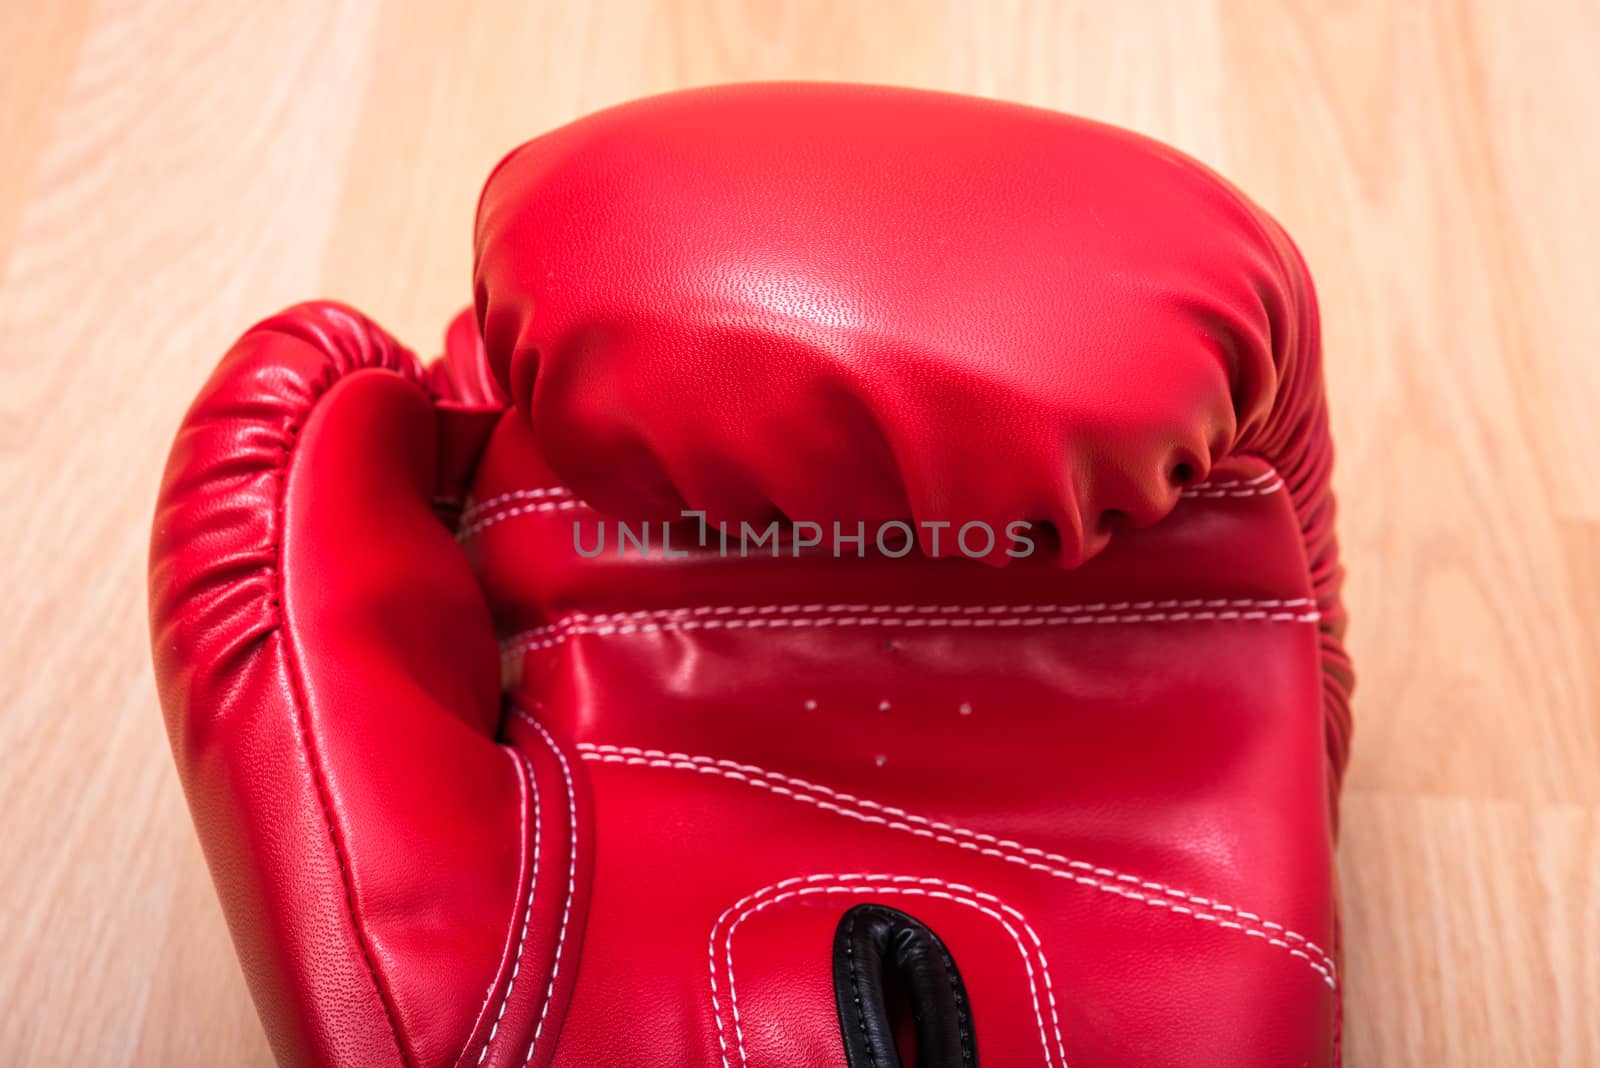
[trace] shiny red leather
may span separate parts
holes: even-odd
[[[490,176],[477,220],[476,319],[459,319],[430,369],[351,309],[305,304],[255,326],[225,356],[180,429],[160,497],[150,564],[153,648],[174,754],[253,995],[280,1060],[367,1065],[845,1065],[829,960],[839,916],[868,900],[910,912],[944,939],[966,982],[984,1065],[1325,1065],[1339,1062],[1340,986],[1332,847],[1349,703],[1315,302],[1303,262],[1275,223],[1223,180],[1171,149],[1109,127],[1034,109],[919,91],[767,84],[684,92],[611,109],[528,143]],[[1024,560],[961,546],[961,525],[1033,522],[1039,550]],[[817,524],[825,544],[739,552],[738,531],[775,521]],[[918,524],[919,549],[880,553],[871,532],[894,520]],[[651,532],[651,552],[617,551],[617,521]]]

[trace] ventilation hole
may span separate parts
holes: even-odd
[[[1181,487],[1188,486],[1194,479],[1194,470],[1191,464],[1187,462],[1178,462],[1172,469],[1170,478],[1172,483]]]

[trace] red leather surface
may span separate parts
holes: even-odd
[[[476,317],[451,326],[444,359],[428,370],[355,312],[305,305],[251,330],[224,360],[181,429],[163,489],[152,550],[152,641],[176,759],[262,1019],[285,1062],[372,1064],[843,1064],[828,958],[838,915],[865,900],[901,907],[939,931],[966,977],[985,1064],[1336,1064],[1339,1003],[1332,805],[1348,747],[1348,688],[1314,298],[1300,258],[1274,222],[1200,164],[1134,135],[1042,111],[934,94],[834,86],[749,86],[675,94],[604,112],[528,144],[496,169],[479,209]],[[1056,533],[1028,560],[962,558],[950,538],[900,559],[785,552],[781,559],[615,554],[584,559],[572,539],[616,517],[669,519],[686,506],[720,520],[838,522],[1047,522]]]
[[[482,462],[467,541],[498,620],[514,702],[576,748],[595,798],[591,824],[579,829],[594,854],[593,917],[557,1063],[842,1064],[827,964],[833,926],[849,903],[883,900],[933,923],[963,966],[987,1063],[1046,1064],[1026,980],[1031,960],[1050,1046],[1059,1027],[1067,1062],[1144,1065],[1331,1063],[1337,980],[1326,759],[1321,742],[1317,612],[1293,511],[1276,473],[1252,460],[1224,465],[1158,526],[1121,537],[1091,563],[1069,572],[1042,558],[998,570],[971,560],[720,559],[714,552],[673,560],[607,555],[573,564],[571,524],[602,521],[544,477],[526,424],[508,417]],[[728,995],[726,929],[749,894],[758,903],[797,889],[739,926],[738,983],[773,1010],[742,1009],[736,1035]],[[722,994],[720,1029],[708,963],[697,996],[684,962],[713,954]],[[961,894],[990,909],[945,900],[930,919],[924,889]],[[1024,944],[1025,955],[990,913],[1009,912]],[[604,1007],[630,1005],[626,1029]],[[826,1045],[832,1059],[793,1059]],[[1046,965],[1058,1008],[1048,1013]]]

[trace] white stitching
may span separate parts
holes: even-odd
[[[1179,496],[1188,499],[1204,499],[1241,498],[1267,496],[1282,490],[1284,484],[1280,481],[1264,487],[1234,490],[1205,490],[1198,488],[1182,491]]]
[[[1246,479],[1237,478],[1220,481],[1208,481],[1197,484],[1195,488],[1208,486],[1213,487],[1225,487],[1259,485],[1272,480],[1278,478],[1277,470],[1269,468],[1268,470]]]
[[[1330,988],[1337,989],[1335,964],[1323,949],[1304,936],[1234,906],[1120,872],[919,815],[751,765],[664,751],[581,743],[577,746],[583,759],[605,763],[677,769],[721,776],[847,817],[962,848],[1109,893],[1200,920],[1238,928],[1305,959]],[[1103,880],[1111,880],[1230,915],[1283,936],[1282,940],[1240,924],[1227,924],[1218,917]],[[1294,941],[1317,956],[1297,952],[1285,939]],[[894,820],[858,810],[864,808],[883,812]],[[820,794],[833,800],[822,800],[811,794]]]
[[[837,614],[842,613],[868,614],[947,615],[1068,614],[1157,609],[1293,608],[1313,606],[1315,602],[1309,597],[1289,598],[1243,598],[1128,600],[1111,602],[1020,604],[935,604],[807,603],[756,605],[707,605],[608,613],[571,612],[562,618],[591,623],[643,621],[659,618],[699,618],[703,617]]]
[[[839,893],[862,895],[881,893],[898,893],[945,900],[971,907],[996,920],[1011,937],[1022,956],[1028,976],[1039,1035],[1047,1064],[1052,1060],[1050,1043],[1039,1001],[1039,991],[1031,957],[1036,954],[1050,1007],[1051,1023],[1061,1068],[1068,1068],[1048,960],[1039,937],[1022,913],[992,895],[958,883],[950,883],[940,879],[858,873],[840,874],[825,873],[786,879],[753,892],[725,910],[714,923],[708,945],[714,1013],[724,1068],[730,1068],[716,981],[718,931],[725,928],[723,943],[736,1045],[742,1065],[748,1065],[739,1016],[733,956],[733,934],[746,918],[789,899],[816,894]],[[980,902],[987,902],[1015,918],[1027,933],[1036,953],[1031,954],[1014,927],[1000,913]],[[737,911],[738,915],[729,923],[727,918]],[[756,903],[760,897],[774,895]]]
[[[535,729],[557,758],[560,765],[565,785],[571,831],[569,849],[568,875],[566,893],[549,981],[545,991],[533,1036],[523,1062],[524,1068],[531,1063],[551,1004],[563,954],[571,908],[575,894],[577,850],[578,846],[577,811],[573,781],[569,765],[563,753],[542,725],[519,707],[511,705],[511,711]]]
[[[521,841],[526,844],[529,799],[531,795],[533,826],[533,843],[531,872],[527,886],[527,901],[523,914],[511,973],[492,1026],[475,1064],[482,1065],[498,1031],[519,974],[537,885],[540,844],[540,822],[537,783],[530,763],[525,756],[507,747],[507,751],[512,754],[519,770],[519,779],[522,783],[523,803],[521,811]]]
[[[1270,470],[1248,479],[1230,479],[1213,482],[1202,482],[1181,491],[1179,496],[1187,498],[1209,498],[1266,496],[1277,492],[1283,488],[1284,483],[1275,470]]]
[[[597,622],[577,612],[555,622],[519,632],[501,643],[502,660],[560,645],[575,635],[611,636],[674,631],[889,626],[924,628],[1000,629],[1158,622],[1249,621],[1298,623],[1319,621],[1320,613],[1314,608],[1298,611],[1276,611],[1272,608],[1311,605],[1310,599],[1220,602],[1120,602],[1097,605],[1037,606],[1052,613],[1000,615],[1035,608],[1031,606],[814,606],[804,605],[752,606],[749,614],[729,618],[689,616],[701,609],[672,609],[617,615],[643,620],[639,622]],[[1159,611],[1120,610],[1182,605],[1211,603],[1260,606],[1246,610],[1242,608]],[[840,616],[807,614],[815,610],[836,609],[866,609],[859,614]]]
[[[573,499],[559,500],[536,501],[491,514],[469,525],[462,526],[456,536],[458,542],[463,542],[472,538],[488,527],[507,519],[530,513],[568,511],[583,508],[582,502]]]
[[[583,758],[601,762],[677,768],[719,775],[845,815],[970,849],[978,847],[898,824],[874,816],[846,811],[783,787],[748,778],[754,775],[827,796],[844,803],[874,809],[905,820],[1075,869],[1092,873],[1195,904],[1231,914],[1297,941],[1319,955],[1330,970],[1334,963],[1317,944],[1275,922],[1229,904],[1052,853],[1012,841],[932,819],[758,767],[713,758],[625,747],[580,743]],[[1027,863],[992,850],[978,849],[980,853],[1019,863]],[[1158,901],[1149,903],[1191,915],[1192,910]],[[1098,888],[1142,900],[1142,895],[1111,887]],[[1026,864],[1030,868],[1055,873],[1055,869],[1046,865]],[[1200,919],[1223,923],[1215,917],[1199,914]]]
[[[464,524],[473,522],[482,516],[504,504],[518,502],[544,500],[561,500],[576,499],[570,490],[560,486],[514,490],[498,494],[476,503],[466,509],[460,520]]]
[[[1050,1045],[1039,1004],[1037,981],[1027,948],[1013,927],[997,912],[957,892],[971,888],[934,879],[857,874],[853,875],[815,875],[806,877],[803,881],[811,883],[832,878],[896,883],[909,882],[946,887],[945,891],[930,891],[911,886],[809,886],[781,893],[758,904],[747,905],[753,898],[785,884],[791,885],[802,880],[785,880],[747,897],[724,912],[713,927],[709,953],[711,958],[714,1013],[722,1042],[721,1008],[716,996],[715,971],[716,931],[732,910],[746,905],[728,926],[723,940],[736,1042],[742,1064],[748,1065],[739,1016],[732,948],[733,934],[744,919],[788,899],[814,894],[839,893],[862,895],[888,892],[930,897],[967,905],[995,919],[1012,938],[1022,955],[1029,982],[1041,1042],[1047,1064],[1051,1059]],[[972,891],[978,897],[994,902],[1022,924],[1036,948],[1050,1006],[1053,1029],[1062,1068],[1067,1064],[1048,961],[1037,935],[1020,912],[990,895]],[[728,1067],[725,1043],[722,1062]]]

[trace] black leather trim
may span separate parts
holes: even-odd
[[[835,931],[832,970],[842,1037],[849,1068],[903,1068],[888,1004],[891,983],[904,996],[912,1015],[916,1044],[915,1068],[976,1068],[978,1061],[972,1013],[964,983],[946,946],[930,928],[906,913],[881,904],[858,904],[844,913]]]

